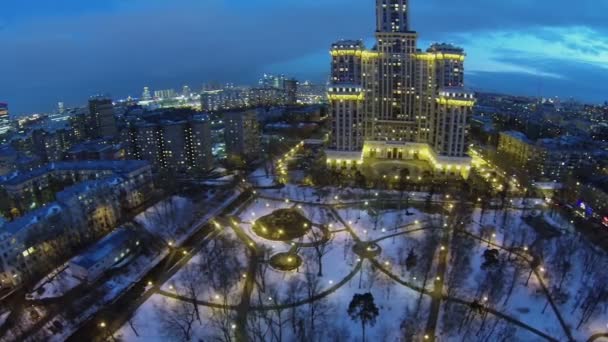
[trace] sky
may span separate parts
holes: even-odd
[[[60,100],[68,106],[83,105],[92,94],[107,94],[117,98],[140,95],[144,86],[154,89],[181,88],[184,84],[198,90],[204,83],[213,81],[252,84],[264,73],[282,73],[303,80],[326,82],[329,70],[329,46],[337,39],[364,39],[371,48],[375,26],[374,0],[0,0],[0,102],[8,102],[13,115],[51,111]],[[465,0],[410,0],[412,28],[419,32],[419,47],[424,49],[433,42],[449,42],[465,48],[468,56],[465,69],[467,86],[475,90],[538,96],[558,96],[596,103],[608,100],[608,33],[608,0]]]

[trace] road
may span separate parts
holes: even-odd
[[[215,231],[209,224],[194,234],[183,246],[180,250],[189,250],[190,252],[185,255],[176,250],[173,251],[167,256],[143,278],[113,304],[108,306],[101,310],[86,323],[81,326],[67,341],[104,341],[103,336],[107,336],[107,331],[115,331],[121,328],[143,303],[151,297],[162,284],[168,280],[182,267],[204,246],[208,239]],[[146,291],[149,282],[155,283],[154,287]],[[106,324],[105,330],[99,326],[102,321]]]
[[[445,279],[445,275],[448,267],[448,246],[450,246],[450,237],[451,235],[449,229],[445,229],[440,243],[439,258],[436,275],[436,278],[434,282],[434,289],[431,293],[431,299],[430,310],[426,328],[429,338],[428,341],[434,341],[434,338],[440,312],[441,303],[443,298],[443,291]]]
[[[199,229],[177,249],[168,255],[155,267],[114,303],[101,310],[84,324],[67,340],[76,342],[85,341],[102,341],[112,332],[119,330],[134,314],[139,307],[148,299],[167,281],[184,266],[202,249],[214,234],[218,233],[213,225],[209,224],[204,225],[200,222],[201,226],[195,229]],[[246,200],[248,193],[236,199],[232,204],[238,201]],[[149,282],[155,285],[146,291]],[[101,322],[105,322],[105,328],[100,327]],[[187,253],[183,254],[184,249]]]

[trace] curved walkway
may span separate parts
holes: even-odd
[[[301,306],[318,300],[328,296],[336,291],[354,278],[361,269],[363,261],[359,261],[356,265],[354,269],[343,279],[339,282],[316,295],[310,298],[307,298],[296,302],[273,305],[265,306],[257,306],[253,305],[249,307],[250,310],[259,311],[281,310]],[[208,307],[226,309],[237,310],[239,306],[237,305],[226,305],[200,300],[199,299],[193,300],[192,298],[161,290],[160,289],[157,293],[164,296],[175,299]]]
[[[382,264],[373,258],[368,258],[359,261],[354,268],[344,279],[315,296],[291,303],[278,304],[265,306],[258,306],[247,304],[246,309],[258,311],[282,310],[304,305],[319,300],[332,294],[354,278],[357,273],[361,270],[363,261],[367,260],[388,277],[399,284],[425,295],[431,296],[436,295],[434,292],[409,282],[405,281],[385,268]],[[174,299],[209,307],[235,310],[239,313],[243,308],[243,301],[238,305],[225,305],[191,298],[160,290],[158,294]],[[505,320],[546,340],[558,342],[558,340],[531,326],[512,317],[486,306],[485,310],[497,317]],[[333,203],[321,203],[289,200],[293,203],[324,207],[328,208],[339,222],[346,228],[339,231],[347,231],[356,242],[363,242],[352,228],[341,216],[335,208]],[[513,255],[523,259],[530,263],[530,259],[516,251],[510,251],[505,247],[484,239],[467,231],[460,230],[455,233],[461,233],[500,249],[509,251]],[[391,238],[433,228],[424,227],[395,233],[369,242],[376,243]],[[231,221],[231,226],[236,232],[238,237],[249,246],[253,239]],[[441,293],[441,299],[469,306],[473,304],[473,302]],[[571,334],[556,307],[553,307],[568,337],[573,340]],[[534,271],[551,304],[554,305],[542,280],[536,270]],[[593,341],[602,337],[608,337],[608,333],[592,335],[588,341]],[[281,201],[283,200],[269,196],[259,195],[256,197],[269,200]],[[295,243],[301,247],[310,247],[315,243]],[[255,274],[247,274],[248,280],[252,282],[255,276]],[[404,229],[414,224],[409,224],[396,229]],[[364,203],[364,200],[347,204]],[[247,294],[251,296],[251,289],[248,289]]]
[[[592,335],[587,341],[588,342],[592,342],[603,337],[604,337],[608,338],[608,332],[606,333],[600,333]]]
[[[532,268],[532,260],[526,256],[516,251],[510,249],[503,246],[484,239],[467,231],[459,231],[455,233],[464,234],[472,238],[480,241],[489,245],[509,252],[513,255],[526,261],[535,275],[538,280],[545,295],[557,317],[559,322],[567,336],[570,341],[575,341],[570,329],[566,323],[551,295],[549,290],[546,285],[541,275],[536,268]]]

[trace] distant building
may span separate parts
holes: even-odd
[[[206,90],[208,91],[203,91],[200,95],[201,107],[201,111],[206,112],[215,111],[221,108],[224,101],[223,99],[224,97],[223,90]]]
[[[149,87],[144,87],[142,94],[142,100],[144,101],[148,101],[152,100],[152,96]]]
[[[578,137],[570,136],[564,136],[552,139],[540,139],[536,141],[530,140],[525,134],[516,131],[500,132],[499,138],[498,151],[500,157],[509,158],[520,170],[525,170],[528,175],[534,178],[553,180],[559,181],[570,172],[576,169],[593,164],[595,162],[593,156],[595,148],[593,142]]]
[[[49,125],[45,127],[35,129],[31,131],[31,148],[29,152],[31,152],[38,156],[43,162],[49,162],[60,161],[64,159],[66,151],[74,144],[77,139],[74,130],[67,125],[59,123],[56,125]]]
[[[177,121],[163,120],[159,122],[137,122],[121,132],[121,139],[126,150],[127,158],[141,160],[146,160],[153,164],[157,169],[173,170],[182,172],[201,171],[210,170],[213,166],[212,146],[210,122],[206,115],[196,115],[190,119]]]
[[[164,99],[171,99],[176,97],[176,93],[174,89],[166,89],[164,90],[160,90],[154,91],[154,96],[155,98],[163,100]]]
[[[242,88],[228,87],[223,89],[205,90],[201,92],[200,97],[201,110],[204,112],[218,111],[218,110],[239,108],[247,106],[249,103],[249,92]]]
[[[284,87],[285,76],[284,75],[280,75],[264,74],[262,78],[259,80],[259,84],[261,88],[266,88],[271,87],[269,88],[283,89]]]
[[[11,125],[9,113],[8,108],[8,104],[4,103],[0,103],[0,135],[2,135],[8,133],[11,129]]]
[[[288,79],[284,80],[284,89],[286,93],[286,103],[290,105],[296,104],[297,102],[298,82],[297,80],[292,78],[293,79]]]
[[[93,119],[95,126],[96,132],[92,133],[94,137],[116,137],[118,132],[114,112],[114,107],[111,99],[102,97],[97,97],[89,100],[89,112]]]
[[[17,166],[16,165],[16,161],[18,157],[18,153],[14,148],[9,145],[0,145],[0,176],[4,176],[16,171]]]
[[[182,96],[186,98],[190,98],[192,96],[192,92],[189,86],[188,85],[184,85],[182,89]]]
[[[267,87],[262,88],[254,88],[250,89],[247,98],[247,106],[259,107],[257,106],[267,107],[284,105],[286,102],[286,93],[283,88]]]
[[[514,159],[514,161],[520,165],[527,165],[532,160],[532,156],[536,154],[534,144],[524,133],[516,131],[507,131],[499,133],[499,139],[498,150],[500,153],[504,153]]]
[[[64,114],[65,112],[65,107],[64,102],[58,102],[57,111],[58,114]]]
[[[127,227],[122,227],[117,229],[99,241],[82,254],[69,261],[69,270],[73,276],[88,283],[92,283],[101,277],[108,270],[133,254],[136,249],[139,245],[139,241],[136,239],[135,232],[131,229]]]
[[[261,133],[256,111],[246,111],[244,112],[238,112],[226,113],[224,116],[225,128],[224,135],[225,133],[226,152],[228,156],[237,156],[245,160],[251,160],[259,157],[261,150]]]
[[[114,144],[102,139],[89,141],[72,146],[66,153],[65,159],[72,161],[102,160],[121,160],[125,159],[125,149],[119,144]]]

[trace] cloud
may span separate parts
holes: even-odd
[[[47,110],[58,100],[72,104],[83,103],[90,94],[108,92],[115,96],[138,95],[144,85],[159,89],[190,84],[194,89],[211,80],[250,83],[263,71],[278,72],[325,82],[329,68],[327,50],[332,41],[343,38],[372,39],[374,28],[374,1],[332,0],[86,0],[29,0],[8,0],[8,10],[0,12],[0,37],[5,53],[0,54],[0,95],[15,111]],[[606,81],[607,42],[608,23],[605,19],[608,3],[591,0],[580,0],[575,4],[561,0],[551,2],[520,0],[505,1],[489,0],[411,0],[413,28],[420,32],[422,48],[432,41],[446,41],[462,45],[468,52],[467,71],[480,87],[501,87],[503,77],[514,79],[531,77],[567,87],[565,81],[580,78],[598,88]],[[594,71],[578,75],[570,65],[580,63]],[[563,69],[552,65],[567,65]]]

